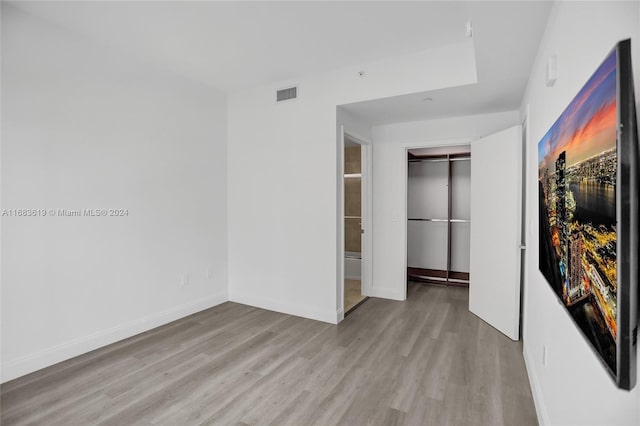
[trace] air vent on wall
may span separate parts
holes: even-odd
[[[286,88],[278,90],[277,89],[277,94],[276,101],[278,102],[282,102],[297,99],[297,91],[298,87],[297,86],[293,86],[293,87]]]

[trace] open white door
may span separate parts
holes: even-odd
[[[372,182],[371,175],[372,153],[371,146],[367,143],[360,140],[361,144],[361,172],[362,176],[361,183],[361,248],[361,290],[363,296],[371,296],[372,292],[372,238],[371,214],[372,210]]]
[[[520,233],[521,203],[520,199],[521,159],[521,126],[516,126],[472,142],[471,147],[471,232],[470,257],[469,310],[498,330],[514,340],[519,340],[520,286]]]

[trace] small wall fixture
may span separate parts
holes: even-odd
[[[468,38],[472,38],[473,36],[473,27],[472,22],[470,19],[466,24],[466,37]]]
[[[546,86],[551,87],[556,83],[558,76],[558,59],[557,55],[551,55],[548,59],[546,73]]]

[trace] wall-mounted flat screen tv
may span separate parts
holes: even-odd
[[[594,73],[538,144],[539,210],[539,267],[557,297],[620,388],[632,389],[636,382],[636,350],[638,287],[638,137],[629,39],[618,44]]]

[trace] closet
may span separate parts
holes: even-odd
[[[468,286],[469,281],[471,212],[470,208],[471,170],[471,155],[469,146],[462,147],[436,148],[409,150],[408,159],[407,211],[408,215],[407,232],[407,270],[408,280],[447,285]]]

